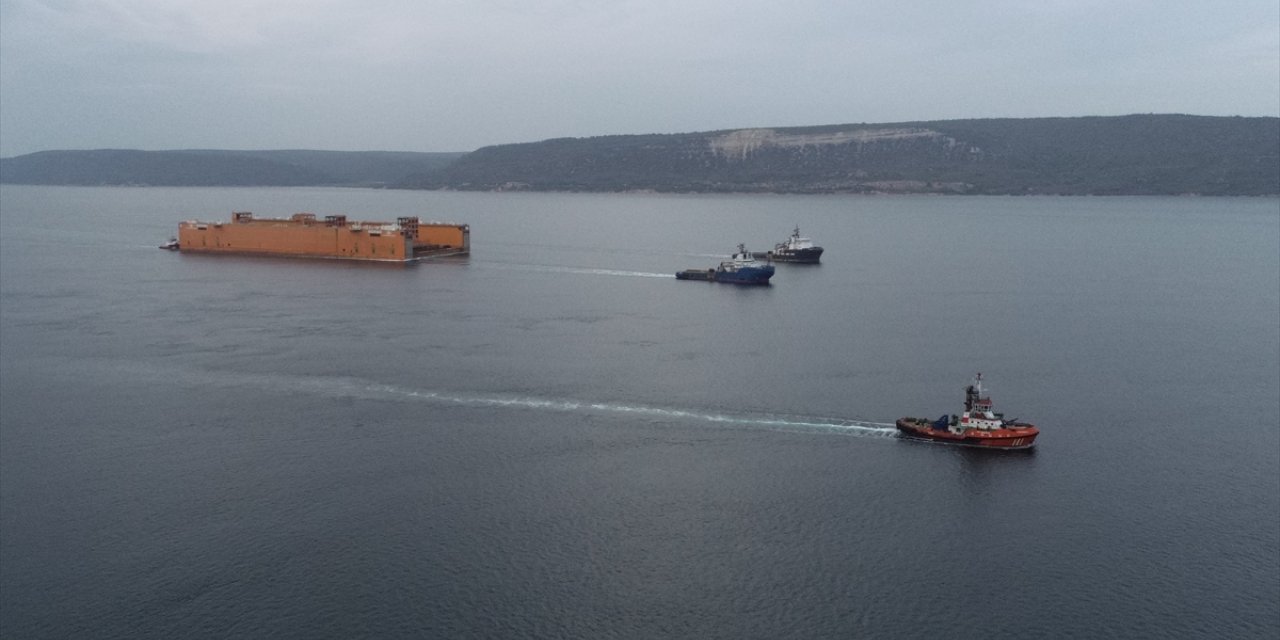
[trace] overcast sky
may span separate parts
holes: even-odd
[[[485,145],[563,137],[936,119],[1176,113],[1259,116],[1280,116],[1280,3],[1275,0],[1186,1],[1060,0],[407,0],[0,0],[0,155],[7,157],[40,150],[102,148],[169,149],[183,148],[468,151]]]

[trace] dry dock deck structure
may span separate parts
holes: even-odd
[[[234,212],[231,222],[184,221],[179,224],[178,243],[181,252],[248,254],[396,262],[409,262],[425,258],[469,254],[470,236],[469,224],[443,222],[420,222],[417,217],[400,217],[394,222],[348,221],[345,215],[329,215],[319,220],[313,213],[298,213],[288,218],[255,218],[251,212]]]

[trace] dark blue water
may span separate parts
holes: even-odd
[[[0,636],[16,638],[332,637],[563,638],[847,638],[851,637],[1274,638],[1280,631],[1280,202],[1274,199],[829,197],[468,194],[322,189],[4,188],[0,190]],[[300,211],[383,219],[406,215],[471,223],[472,257],[407,267],[159,252],[182,218],[227,219],[233,209],[274,217]],[[964,386],[981,370],[999,410],[1042,427],[1036,451],[1010,455],[899,440],[888,425],[898,416],[957,413]],[[675,281],[675,270],[710,267],[741,242],[764,251],[797,226],[827,249],[820,266],[780,265],[770,288]]]

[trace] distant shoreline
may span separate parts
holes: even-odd
[[[8,184],[175,186],[307,186],[497,192],[858,195],[1280,196],[1280,119],[1174,115],[1135,115],[1099,117],[967,120],[732,130],[690,133],[567,138],[487,147],[468,153],[183,150],[175,151],[98,150],[41,152],[0,160],[0,182]]]

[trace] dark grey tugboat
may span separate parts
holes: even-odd
[[[756,258],[767,256],[776,262],[804,263],[815,264],[819,262],[824,249],[815,245],[810,238],[801,236],[797,225],[790,237],[784,242],[777,244],[774,249],[766,254],[757,254]]]

